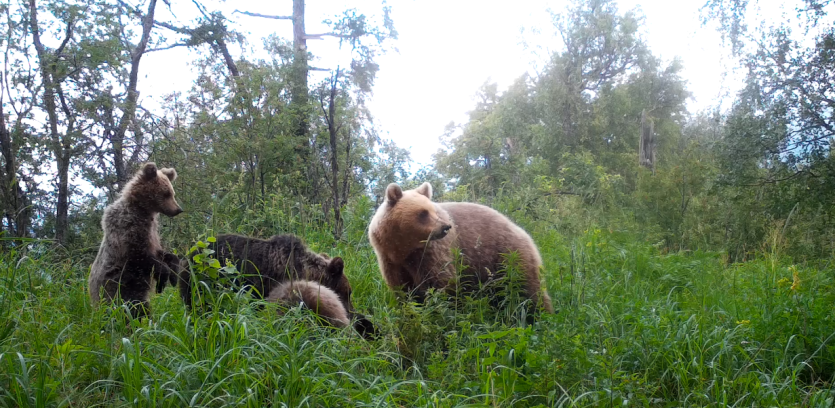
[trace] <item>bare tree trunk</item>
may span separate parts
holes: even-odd
[[[341,207],[339,197],[339,183],[338,176],[339,174],[338,163],[337,137],[339,129],[335,126],[336,96],[336,87],[340,70],[337,70],[332,81],[329,98],[329,127],[328,125],[331,153],[331,165],[333,193],[334,227],[334,237],[336,240],[340,239],[342,230],[342,224]]]
[[[0,181],[2,184],[2,190],[0,190],[0,198],[2,198],[3,210],[5,218],[7,219],[9,236],[25,237],[27,233],[28,218],[21,217],[25,214],[26,200],[17,177],[17,164],[15,158],[16,150],[13,144],[12,137],[5,120],[5,114],[3,111],[3,101],[2,94],[0,94],[0,153],[4,157],[3,171],[0,175]]]
[[[18,147],[23,143],[23,120],[28,117],[35,104],[34,98],[21,98],[21,102],[28,106],[19,111],[15,110],[10,94],[10,104],[17,115],[13,125],[7,124],[4,109],[5,103],[5,91],[0,88],[0,153],[3,157],[3,165],[0,172],[0,202],[3,208],[3,216],[7,219],[8,231],[8,236],[24,238],[29,236],[29,227],[32,218],[30,200],[26,193],[21,187],[24,175],[19,173],[19,165],[17,161]],[[2,79],[8,81],[8,70]]]
[[[36,0],[29,0],[30,22],[34,46],[37,52],[44,91],[43,99],[48,118],[51,144],[56,160],[58,175],[58,194],[56,206],[56,220],[55,239],[60,244],[65,244],[68,221],[69,193],[68,175],[70,163],[72,143],[71,138],[71,131],[69,127],[63,137],[58,132],[58,118],[56,102],[56,94],[59,90],[58,79],[55,78],[55,61],[71,38],[73,34],[73,21],[68,22],[66,36],[57,50],[53,53],[47,51],[41,42],[37,14]],[[73,117],[69,114],[68,121],[72,122]]]
[[[307,116],[309,95],[308,86],[308,70],[307,47],[305,27],[305,0],[293,0],[293,39],[294,53],[291,88],[291,105],[295,108],[297,116],[296,131],[297,140],[296,145],[296,152],[305,163],[309,155],[308,141],[309,137],[308,131],[309,125]]]
[[[324,103],[320,98],[320,104],[324,113],[328,128],[331,157],[330,159],[331,171],[330,183],[332,196],[332,203],[334,215],[334,226],[333,233],[336,240],[340,239],[342,231],[342,221],[339,188],[339,169],[337,143],[337,138],[341,125],[337,126],[335,122],[336,118],[336,98],[338,81],[341,69],[337,68],[331,79],[328,100],[328,108],[325,112]]]
[[[307,46],[305,34],[305,0],[293,0],[293,23],[294,71],[296,76],[293,86],[292,103],[298,107],[302,107],[307,103],[308,97],[308,75],[307,52]],[[298,126],[298,134],[301,136],[307,134],[307,122],[306,117],[300,116]]]
[[[653,174],[655,173],[656,153],[655,139],[652,119],[648,115],[646,109],[643,109],[641,117],[641,132],[639,150],[639,164],[647,168],[651,169]]]
[[[236,79],[240,77],[240,73],[229,51],[224,39],[222,37],[218,37],[215,41],[217,45],[217,49],[220,51],[229,70],[231,75]]]
[[[341,205],[343,206],[347,204],[347,202],[350,190],[349,178],[351,171],[352,167],[352,162],[350,154],[352,147],[352,141],[350,137],[346,137],[346,150],[345,169],[343,173],[343,181],[342,194]]]
[[[127,131],[130,124],[136,124],[136,110],[139,93],[137,90],[140,61],[145,52],[154,23],[154,16],[157,0],[150,0],[147,13],[142,19],[142,35],[139,43],[131,52],[131,66],[126,98],[121,119],[112,140],[114,163],[117,179],[118,190],[120,191],[128,181],[131,167],[136,164],[124,161],[124,142]],[[134,148],[137,153],[141,148],[141,140],[137,139],[137,144]],[[136,153],[130,158],[139,157]],[[136,136],[141,139],[141,134]],[[133,128],[138,129],[139,125]]]

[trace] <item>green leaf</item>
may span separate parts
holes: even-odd
[[[488,333],[481,335],[478,336],[479,339],[498,339],[506,336],[510,334],[516,330],[514,329],[509,329],[509,330],[493,332]]]
[[[227,265],[219,270],[225,274],[235,274],[238,272],[235,266],[233,265]]]

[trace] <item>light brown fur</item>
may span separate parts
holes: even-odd
[[[431,185],[425,183],[416,189],[405,191],[392,182],[386,190],[386,200],[377,211],[369,226],[369,238],[377,256],[381,274],[390,288],[400,287],[421,297],[430,288],[443,289],[448,287],[456,273],[452,251],[456,248],[460,249],[466,267],[460,278],[461,284],[486,283],[501,266],[503,259],[502,255],[517,251],[524,271],[524,288],[527,296],[537,303],[541,302],[546,311],[553,312],[550,297],[541,287],[540,276],[541,258],[535,244],[528,234],[502,214],[486,206],[470,203],[435,203],[431,201],[432,191]]]
[[[296,280],[283,282],[270,292],[266,300],[280,303],[288,307],[292,307],[301,304],[316,313],[332,325],[339,328],[346,327],[351,323],[346,310],[337,294],[332,290],[316,282],[307,280]]]
[[[94,306],[99,305],[101,292],[109,302],[119,298],[130,305],[133,317],[142,317],[149,311],[150,294],[157,281],[176,278],[179,258],[163,250],[158,231],[158,214],[163,213],[172,217],[182,212],[174,197],[174,191],[171,183],[176,177],[176,170],[169,168],[158,169],[154,163],[146,163],[125,186],[119,199],[106,207],[102,221],[104,235],[96,258],[92,266],[88,282],[91,300]]]

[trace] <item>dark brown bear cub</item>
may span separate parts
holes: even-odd
[[[264,299],[280,284],[287,281],[308,280],[317,282],[335,292],[349,316],[358,318],[355,328],[366,337],[375,331],[370,322],[361,315],[355,313],[351,300],[351,287],[348,279],[344,274],[344,261],[339,257],[331,259],[327,255],[311,252],[299,238],[291,235],[276,235],[268,239],[261,239],[232,234],[221,234],[216,237],[216,242],[210,244],[209,248],[215,251],[215,256],[223,265],[227,259],[234,264],[239,272],[242,281],[237,282],[241,287],[251,289],[253,297],[257,299]],[[179,283],[181,296],[186,306],[190,308],[192,299],[190,271],[184,269]]]
[[[175,200],[172,184],[177,175],[173,168],[158,169],[154,163],[146,163],[124,187],[119,199],[106,207],[102,221],[104,235],[96,258],[91,268],[88,284],[92,303],[98,305],[102,293],[107,301],[119,299],[129,305],[132,318],[143,318],[150,310],[150,294],[154,286],[160,291],[168,280],[173,285],[176,280],[180,260],[174,255],[163,250],[158,231],[158,214],[162,213],[170,217],[176,216],[183,211]]]

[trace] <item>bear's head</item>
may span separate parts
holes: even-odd
[[[431,201],[432,193],[432,186],[426,182],[412,190],[403,191],[399,185],[392,183],[387,186],[385,202],[378,211],[376,222],[372,226],[373,232],[379,239],[387,241],[381,244],[395,246],[401,250],[412,250],[424,247],[428,241],[442,239],[446,237],[452,227],[450,223],[439,216],[437,206]]]
[[[137,172],[132,180],[125,186],[123,196],[132,204],[150,213],[162,213],[170,217],[175,216],[184,212],[174,198],[175,193],[171,183],[177,178],[176,170],[172,168],[166,168],[158,169],[154,162],[148,162]]]
[[[344,272],[344,260],[340,257],[330,258],[326,253],[320,253],[319,258],[323,263],[317,267],[324,269],[322,274],[320,270],[320,276],[323,277],[320,284],[331,289],[338,296],[348,315],[355,322],[354,327],[364,338],[373,338],[376,334],[374,326],[364,315],[357,313],[354,309],[351,298],[352,294],[352,288],[348,279]]]
[[[308,267],[312,270],[306,271],[306,276],[321,276],[319,283],[333,290],[339,296],[340,300],[348,312],[353,311],[353,306],[351,300],[352,289],[349,281],[347,277],[344,273],[344,260],[340,257],[331,258],[327,255],[323,253],[318,255],[316,261]]]

